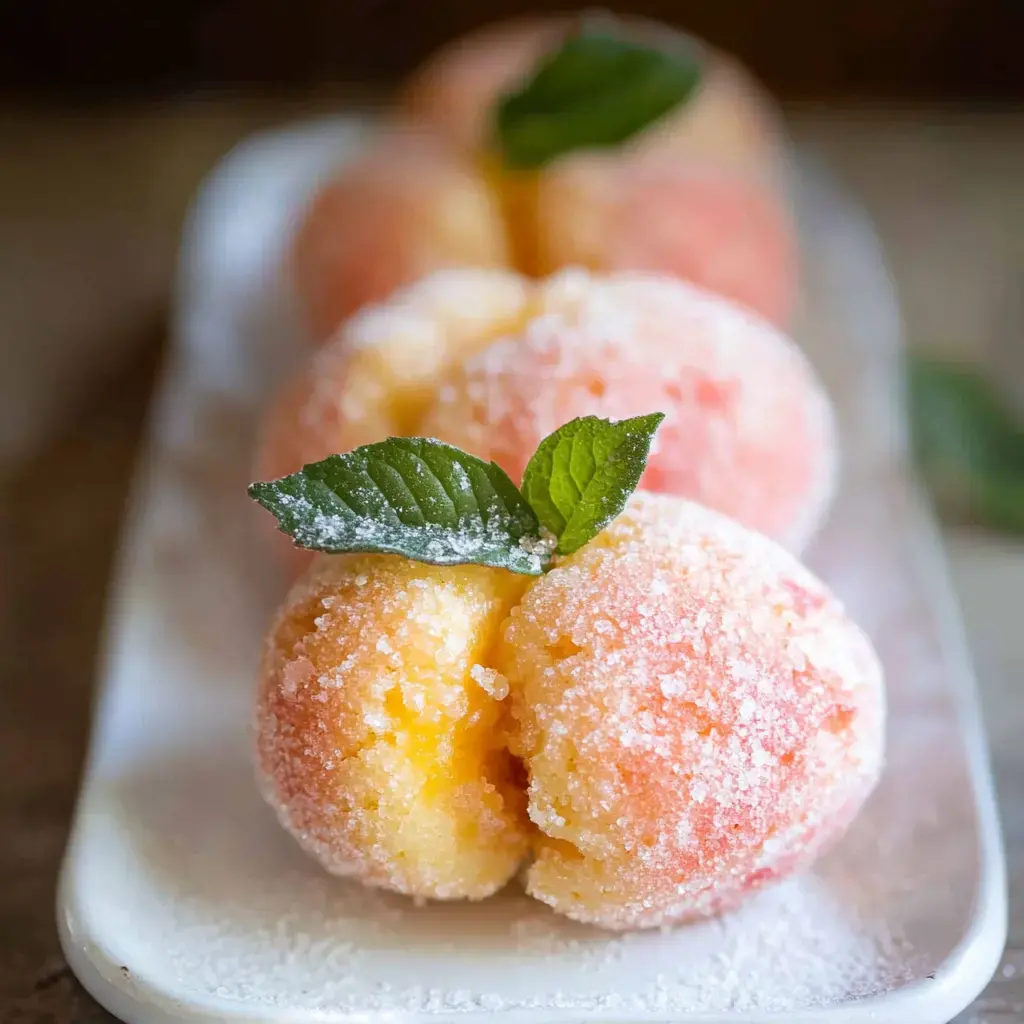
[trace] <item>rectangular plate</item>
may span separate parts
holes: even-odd
[[[810,297],[800,336],[836,398],[846,445],[843,485],[834,515],[810,559],[873,636],[887,669],[891,709],[888,764],[880,787],[848,836],[811,874],[765,892],[725,919],[671,931],[613,936],[570,923],[514,891],[479,904],[414,906],[326,875],[280,829],[252,783],[248,722],[261,633],[282,584],[258,546],[257,511],[244,496],[255,416],[264,397],[303,349],[281,267],[283,242],[303,200],[332,163],[362,146],[366,125],[334,120],[256,138],[231,153],[202,190],[189,221],[180,271],[175,346],[156,405],[110,610],[108,660],[99,695],[89,762],[59,891],[59,922],[67,960],[96,999],[130,1022],[499,1020],[505,1022],[653,1021],[936,1022],[949,1020],[979,992],[995,968],[1007,928],[1004,867],[975,694],[934,528],[906,472],[899,391],[900,327],[872,234],[859,215],[806,159],[794,174]]]

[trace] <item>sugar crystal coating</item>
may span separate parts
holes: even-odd
[[[776,538],[794,550],[801,550],[818,529],[832,499],[837,456],[832,408],[822,386],[798,348],[769,325],[721,299],[661,274],[632,272],[599,275],[568,269],[538,284],[509,271],[468,269],[439,271],[352,318],[282,391],[265,422],[255,474],[262,479],[278,477],[331,454],[394,435],[434,436],[498,463],[517,481],[540,439],[573,417],[590,414],[619,418],[660,410],[667,413],[641,486],[698,500]]]
[[[420,431],[497,462],[517,481],[540,441],[565,422],[587,413],[617,419],[659,410],[666,413],[640,486],[648,490],[690,497],[765,533],[797,551],[803,548],[821,523],[833,493],[836,462],[835,430],[831,406],[822,386],[800,350],[768,324],[717,297],[662,275],[625,272],[601,276],[566,270],[541,285],[533,316],[518,334],[496,341],[453,371],[420,424]]]
[[[523,585],[520,576],[476,566],[439,568],[387,555],[320,556],[287,596],[266,641],[257,711],[258,773],[263,791],[284,826],[331,872],[416,897],[481,899],[506,884],[528,850],[520,791],[509,783],[511,763],[503,741],[500,693],[480,683],[479,663],[488,656],[496,631]]]
[[[420,898],[482,898],[503,885],[524,864],[526,890],[563,914],[610,929],[651,927],[719,913],[765,884],[806,866],[847,827],[876,781],[881,766],[884,717],[882,673],[870,645],[824,586],[778,545],[705,508],[670,496],[637,493],[624,514],[590,543],[535,581],[480,567],[438,568],[380,555],[320,556],[287,598],[267,639],[257,709],[258,772],[265,795],[288,830],[330,871]]]
[[[540,833],[525,881],[528,892],[573,918],[614,929],[655,926],[719,913],[770,881],[805,867],[846,828],[880,775],[883,734],[882,669],[868,641],[822,584],[778,545],[705,508],[667,497],[637,494],[626,513],[589,544],[536,582],[510,614],[494,664],[508,678],[516,725],[511,746],[529,768],[529,814]]]

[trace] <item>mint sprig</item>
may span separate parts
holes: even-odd
[[[643,474],[653,437],[664,416],[661,412],[615,422],[589,416],[575,419],[544,439],[526,467],[522,485],[523,495],[545,528],[558,539],[557,552],[565,555],[576,551],[621,513]]]
[[[248,494],[276,517],[279,528],[301,548],[331,553],[354,552],[393,553],[435,565],[476,564],[507,569],[518,574],[539,575],[549,567],[555,550],[568,555],[586,543],[622,511],[643,472],[653,436],[664,415],[658,413],[614,423],[591,416],[571,421],[543,441],[526,468],[522,494],[501,468],[433,438],[394,438],[329,457],[282,478],[250,485]]]
[[[499,99],[494,112],[494,143],[506,166],[515,169],[535,169],[575,149],[617,147],[690,98],[701,82],[701,66],[695,53],[680,43],[654,48],[621,38],[603,22],[585,24],[551,53],[542,58],[529,78]]]

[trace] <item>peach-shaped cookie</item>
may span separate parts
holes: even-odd
[[[713,295],[668,277],[631,273],[596,275],[567,270],[542,285],[533,303],[534,314],[520,332],[492,344],[454,370],[420,424],[418,430],[498,463],[516,481],[541,439],[567,420],[587,414],[619,419],[657,408],[667,414],[640,485],[646,489],[692,498],[773,537],[796,551],[804,547],[818,528],[832,499],[836,464],[836,442],[832,409],[823,388],[801,351],[771,325]]]
[[[649,269],[674,274],[743,304],[778,323],[786,323],[796,307],[798,283],[797,244],[783,189],[777,118],[758,87],[735,62],[660,25],[634,20],[613,23],[612,33],[655,50],[684,48],[702,69],[694,93],[612,149],[576,149],[532,171],[509,170],[496,150],[490,125],[500,96],[530,76],[538,60],[561,46],[572,23],[557,18],[493,26],[446,47],[412,79],[406,104],[410,127],[389,127],[365,155],[343,168],[317,193],[297,228],[291,270],[314,340],[323,342],[352,311],[439,267],[513,265],[525,273],[544,275],[566,266]]]
[[[393,129],[361,157],[344,167],[315,194],[299,225],[293,245],[292,274],[315,342],[324,341],[348,315],[367,303],[383,299],[397,289],[438,268],[457,266],[496,267],[508,263],[508,247],[499,202],[473,170],[438,140],[420,131]]]
[[[637,494],[623,515],[588,545],[562,561],[528,590],[504,627],[493,665],[508,683],[516,727],[511,747],[528,769],[529,816],[540,832],[525,880],[527,891],[572,918],[615,929],[657,926],[719,913],[767,883],[808,866],[850,823],[878,778],[882,757],[884,708],[882,673],[870,644],[825,587],[780,547],[718,514],[679,499]]]
[[[505,168],[496,110],[502,95],[515,92],[570,36],[575,26],[566,18],[497,24],[461,39],[440,51],[412,80],[407,100],[411,113],[460,150],[487,153],[484,164],[505,210],[513,259],[521,271],[542,275],[573,264],[596,269],[647,269],[670,273],[728,297],[777,323],[787,323],[796,307],[799,270],[795,228],[784,197],[779,121],[761,91],[740,66],[697,41],[654,23],[635,19],[603,22],[599,30],[655,51],[681,51],[701,69],[697,89],[672,110],[613,148],[573,148],[538,167],[523,171]]]
[[[329,871],[421,898],[481,898],[501,886],[534,849],[524,880],[529,892],[571,917],[616,929],[666,924],[727,910],[764,884],[805,866],[847,827],[879,774],[883,728],[882,678],[870,645],[823,586],[775,543],[699,506],[666,496],[635,495],[621,518],[535,581],[483,566],[435,567],[391,555],[322,555],[290,592],[267,638],[257,708],[258,770],[262,789],[284,825]]]
[[[409,895],[439,899],[483,898],[508,882],[528,850],[522,794],[511,782],[513,765],[503,743],[501,693],[482,670],[500,624],[526,581],[503,570],[472,566],[438,568],[387,555],[320,556],[287,596],[266,640],[257,713],[258,770],[263,791],[285,827],[331,872]]]

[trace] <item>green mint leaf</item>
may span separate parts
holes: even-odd
[[[591,416],[574,419],[543,440],[525,469],[522,487],[523,495],[544,527],[558,538],[557,553],[570,555],[595,536],[624,509],[644,470],[654,434],[665,416],[661,412],[615,422]]]
[[[395,553],[435,565],[476,564],[504,568],[520,574],[540,575],[550,559],[550,545],[541,541],[538,518],[501,468],[434,439],[393,438],[321,460],[279,480],[253,483],[248,494],[277,518],[279,527],[301,547],[324,552],[362,552]]]
[[[1024,428],[995,389],[980,373],[962,365],[913,356],[908,366],[908,394],[914,450],[922,472],[944,511],[969,519],[981,525],[1012,533],[1024,533]]]
[[[690,98],[701,82],[701,66],[697,55],[680,41],[657,49],[620,38],[607,27],[594,25],[568,37],[557,50],[542,58],[527,81],[499,99],[494,112],[495,144],[506,165],[513,169],[535,169],[568,152],[579,149],[617,147]]]

